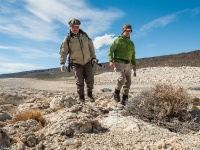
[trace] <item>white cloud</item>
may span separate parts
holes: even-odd
[[[46,58],[44,57],[49,58],[58,58],[58,51],[57,53],[53,52],[52,51],[52,50],[45,49],[45,50],[43,49],[42,51],[41,49],[39,50],[34,48],[22,47],[6,46],[0,46],[0,49],[5,50],[9,50],[17,53],[20,54],[20,57],[23,57],[27,59],[28,58],[34,58],[32,59],[41,57]]]
[[[198,15],[200,12],[200,8],[196,8],[191,10],[192,12],[192,16]]]
[[[4,56],[0,56],[0,62],[7,61],[9,61],[9,59]]]
[[[154,21],[151,21],[144,25],[140,27],[140,29],[135,31],[135,34],[132,36],[137,37],[143,36],[145,35],[154,29],[158,28],[162,28],[176,21],[177,21],[180,16],[180,14],[186,13],[190,10],[186,9],[181,11],[180,11],[170,14],[166,16],[161,17],[153,20]]]
[[[114,36],[114,34],[104,34],[106,35],[96,37],[93,41],[94,45],[96,51],[97,59],[101,60],[101,62],[108,62],[108,55],[107,55],[109,47],[110,47],[110,45],[117,37]]]
[[[66,25],[69,20],[75,17],[81,20],[83,28],[91,37],[100,33],[108,29],[113,21],[118,18],[121,18],[123,15],[122,11],[116,9],[102,10],[90,7],[84,0],[76,0],[76,2],[72,2],[71,0],[42,0],[38,1],[32,0],[24,0],[24,2],[18,3],[18,1],[9,3],[9,1],[4,2],[0,7],[1,10],[3,10],[0,16],[0,32],[11,35],[14,37],[25,37],[30,39],[48,41],[60,42],[58,30],[64,25]]]
[[[164,27],[174,21],[177,17],[177,15],[175,14],[172,14],[162,17],[156,19],[144,25],[138,30],[137,30],[133,36],[136,37],[144,36],[145,35],[151,31],[156,28]]]
[[[114,37],[114,34],[105,34],[104,36],[100,36],[96,37],[93,41],[95,49],[97,50],[101,48],[101,47],[105,45],[109,45],[113,42],[116,37]]]
[[[31,62],[31,60],[32,58],[37,59],[40,57],[47,57],[51,58],[56,56],[53,54],[47,54],[48,52],[44,53],[46,52],[37,51],[29,48],[29,49],[18,47],[0,46],[1,53],[0,60],[0,74],[11,73],[19,72],[23,71],[27,71],[39,69],[44,69],[44,66],[34,65]],[[12,56],[8,55],[6,55],[2,52],[5,50],[8,50],[13,51],[12,54]],[[25,58],[29,60],[29,63],[23,62],[26,60],[22,58]],[[14,54],[15,52],[20,54],[19,56]],[[53,55],[55,56],[52,56]]]
[[[7,34],[13,37],[14,38],[24,38],[32,39],[40,41],[58,41],[59,39],[58,34],[54,31],[58,28],[55,25],[48,23],[45,22],[39,18],[33,15],[29,12],[25,10],[24,9],[24,5],[19,5],[22,3],[14,3],[4,2],[8,5],[4,6],[4,5],[0,7],[3,9],[3,13],[1,14],[0,15],[0,32]]]
[[[54,0],[47,0],[39,1],[31,0],[27,0],[28,3],[26,8],[35,15],[39,17],[41,19],[48,22],[57,21],[61,22],[67,25],[67,22],[74,17],[80,19],[82,23],[81,25],[86,31],[89,35],[93,36],[98,34],[108,29],[113,21],[117,19],[122,17],[124,14],[123,12],[117,9],[113,8],[111,8],[107,10],[102,10],[95,8],[91,7],[85,0],[76,0],[76,2],[72,2],[71,0],[62,0],[58,1]]]
[[[18,63],[14,62],[16,63],[11,62],[8,62],[4,63],[0,63],[0,74],[11,73],[19,72],[24,71],[34,70],[38,69],[42,69],[42,67],[37,66],[27,63]]]
[[[176,18],[176,14],[170,14],[172,15],[165,16],[154,20],[146,24],[141,27],[141,30],[148,30],[152,28],[163,27],[169,24],[175,20]]]

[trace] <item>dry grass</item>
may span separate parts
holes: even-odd
[[[12,123],[14,123],[18,121],[27,121],[25,120],[33,119],[41,123],[43,127],[45,124],[45,120],[40,110],[24,110],[26,111],[21,112],[16,115],[15,116],[12,121]]]
[[[179,131],[184,125],[184,128],[189,128],[192,130],[199,130],[199,124],[194,122],[191,115],[187,110],[188,107],[191,102],[191,98],[187,91],[185,90],[180,86],[174,86],[171,84],[158,84],[153,87],[140,93],[140,94],[128,102],[125,108],[125,114],[127,115],[131,115],[136,116],[146,121],[153,122],[169,129],[172,131]]]

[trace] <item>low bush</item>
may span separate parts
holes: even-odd
[[[31,119],[33,119],[41,123],[43,127],[45,124],[45,120],[40,110],[26,110],[24,111],[23,111],[15,115],[12,121],[12,123],[14,123],[18,121],[25,121]]]
[[[174,86],[171,84],[158,84],[153,87],[149,89],[143,91],[135,97],[132,99],[130,99],[125,108],[125,114],[127,115],[131,115],[136,116],[146,121],[153,122],[166,127],[172,131],[180,131],[180,126],[183,125],[182,128],[184,125],[188,126],[185,128],[193,128],[191,125],[192,124],[194,125],[194,130],[199,130],[200,126],[199,128],[197,128],[197,124],[192,121],[192,117],[190,113],[189,113],[187,109],[189,105],[191,102],[191,96],[180,86]],[[185,124],[184,124],[181,122],[185,122]]]

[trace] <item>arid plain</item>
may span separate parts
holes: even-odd
[[[114,72],[107,72],[95,76],[94,98],[97,100],[93,103],[89,102],[87,98],[85,104],[76,104],[77,97],[75,81],[74,77],[64,77],[59,80],[42,80],[26,78],[4,78],[0,79],[0,114],[1,136],[0,149],[4,147],[10,147],[10,149],[50,149],[54,150],[65,149],[95,150],[138,149],[185,149],[200,150],[200,131],[192,131],[185,134],[171,131],[169,130],[131,116],[125,116],[121,114],[125,108],[118,103],[114,102],[112,96],[112,92],[102,92],[101,88],[110,88],[113,92],[116,82],[116,76]],[[200,98],[200,67],[184,67],[151,67],[138,69],[136,77],[132,76],[132,82],[129,99],[132,99],[143,91],[159,83],[168,83],[182,86],[188,93],[192,97]],[[45,124],[41,125],[41,123],[33,119],[11,123],[10,122],[16,114],[26,110],[40,110],[45,120]]]

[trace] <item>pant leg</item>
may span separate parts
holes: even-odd
[[[131,68],[130,64],[125,64],[124,70],[125,72],[125,83],[123,87],[123,95],[128,95],[129,93],[130,88],[131,84]]]
[[[77,93],[80,95],[84,95],[84,66],[78,64],[74,64],[73,67],[76,81],[77,89]]]
[[[114,71],[116,72],[117,76],[117,84],[115,89],[117,90],[121,90],[122,87],[125,83],[125,74],[123,66],[123,63],[120,63],[116,62],[115,65]]]
[[[84,66],[84,73],[85,81],[87,86],[87,90],[89,91],[93,91],[92,90],[94,87],[94,74],[92,65],[90,61]]]

